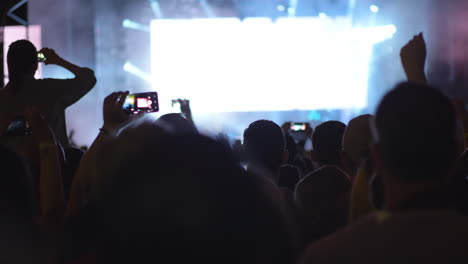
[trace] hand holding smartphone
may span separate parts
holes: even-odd
[[[124,111],[131,115],[135,115],[143,113],[151,113],[159,111],[159,107],[158,94],[155,92],[150,92],[146,93],[141,93],[131,94],[127,96],[123,107]]]
[[[38,52],[38,62],[42,62],[45,63],[47,59],[46,58],[45,54],[42,52]]]

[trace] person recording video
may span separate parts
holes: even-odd
[[[92,89],[96,83],[96,79],[93,70],[75,65],[57,55],[53,49],[45,48],[38,52],[35,46],[29,40],[18,40],[10,45],[7,56],[7,60],[9,77],[9,81],[4,89],[0,89],[0,112],[2,116],[0,119],[5,124],[0,124],[1,129],[0,134],[4,133],[9,124],[17,118],[22,116],[25,109],[32,106],[38,109],[53,130],[60,143],[64,146],[69,145],[67,136],[65,114],[65,109],[78,101]],[[76,76],[72,79],[37,79],[34,77],[37,70],[39,61],[49,65],[57,65],[66,69]]]

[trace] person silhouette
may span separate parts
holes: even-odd
[[[96,79],[93,71],[88,68],[83,68],[73,64],[57,55],[53,49],[45,48],[40,51],[45,58],[44,63],[47,65],[57,65],[66,69],[76,76],[72,79],[36,79],[35,74],[38,68],[38,53],[36,48],[29,40],[19,40],[10,44],[7,56],[7,60],[9,77],[9,81],[4,89],[0,89],[0,108],[2,124],[0,124],[1,129],[0,134],[4,133],[6,128],[11,121],[23,115],[22,113],[29,107],[36,107],[44,117],[51,127],[60,143],[65,147],[69,145],[66,130],[65,109],[79,100],[91,90],[96,85]]]

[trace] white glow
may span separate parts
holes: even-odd
[[[141,70],[141,69],[129,62],[126,62],[123,67],[124,71],[125,71],[134,75],[146,81],[151,82],[151,77],[146,73]]]
[[[367,106],[367,95],[369,64],[373,44],[390,37],[396,29],[393,25],[367,29],[355,29],[351,27],[351,20],[347,18],[280,18],[275,24],[269,18],[249,18],[242,22],[234,17],[223,19],[155,20],[151,23],[152,58],[152,82],[155,90],[159,93],[162,112],[170,111],[171,98],[189,98],[194,112],[266,111],[363,108]]]
[[[278,11],[283,12],[287,9],[286,8],[284,5],[278,5],[277,8]]]
[[[321,12],[317,15],[321,18],[327,18],[327,14],[322,12]]]
[[[129,19],[124,19],[122,22],[122,26],[125,28],[127,28],[144,31],[149,31],[149,27],[146,25],[133,21]]]
[[[377,5],[370,5],[370,6],[369,8],[372,13],[377,13],[381,10],[380,9]]]

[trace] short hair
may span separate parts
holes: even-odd
[[[281,165],[286,144],[283,132],[280,126],[273,122],[268,120],[259,120],[250,124],[248,128],[244,132],[244,146],[249,162],[254,163],[271,171],[275,171],[279,169]]]
[[[451,101],[440,91],[428,86],[414,83],[405,82],[397,86],[385,96],[378,107],[375,122],[376,138],[380,145],[385,165],[393,176],[406,181],[422,181],[432,179],[447,173],[451,164],[456,158],[457,137],[456,132],[456,115]]]
[[[19,40],[12,43],[9,47],[7,55],[7,59],[8,71],[10,82],[16,83],[23,78],[25,74],[37,68],[38,59],[37,54],[37,50],[33,43],[27,40]]]
[[[342,140],[343,136],[346,126],[344,123],[337,121],[328,121],[316,127],[312,137],[312,141],[313,149],[317,155],[318,162],[324,165],[340,165],[340,153],[342,149]]]
[[[162,132],[157,128],[147,126],[128,129],[103,150],[103,154],[115,153],[119,148],[122,156],[106,155],[113,170],[106,170],[108,181],[94,202],[96,211],[88,211],[90,217],[76,223],[83,228],[74,231],[84,231],[75,234],[87,240],[86,246],[96,241],[97,253],[104,263],[112,263],[126,261],[142,261],[150,259],[154,262],[170,259],[170,263],[202,262],[207,264],[223,262],[232,263],[292,263],[292,246],[288,229],[281,209],[266,190],[261,181],[245,172],[227,147],[207,137],[195,134],[178,135]],[[135,142],[129,149],[125,142]]]
[[[198,133],[197,128],[188,120],[185,117],[178,113],[172,113],[170,114],[166,114],[160,117],[156,122],[167,130],[173,133],[180,134],[194,134]]]

